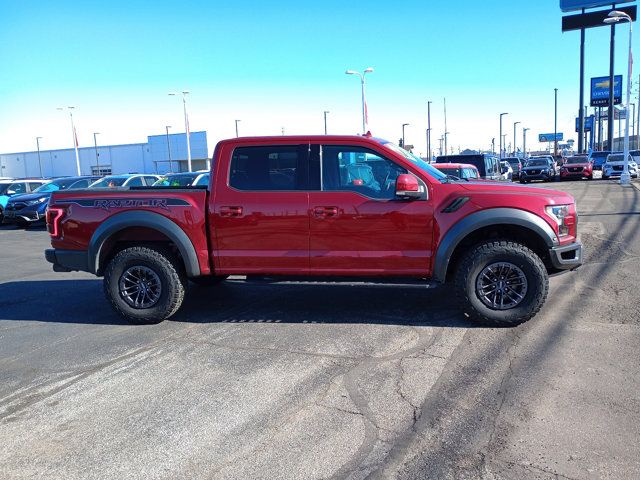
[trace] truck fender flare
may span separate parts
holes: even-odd
[[[165,235],[176,245],[183,259],[187,275],[193,277],[201,275],[199,263],[194,246],[185,232],[175,223],[162,215],[153,212],[143,211],[133,211],[120,213],[112,216],[98,226],[91,239],[88,248],[88,266],[92,273],[97,274],[100,269],[100,259],[105,242],[112,236],[125,228],[136,227],[144,227],[155,230]]]
[[[544,219],[530,212],[513,208],[494,208],[473,213],[456,223],[447,231],[439,245],[435,256],[433,274],[433,278],[438,281],[444,283],[450,260],[456,248],[463,239],[478,229],[493,225],[515,225],[527,228],[541,238],[549,248],[558,245],[558,239],[552,228]]]

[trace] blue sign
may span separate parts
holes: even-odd
[[[597,77],[591,78],[591,106],[609,106],[609,76],[605,77]],[[622,75],[616,75],[614,78],[614,105],[620,104],[622,95]]]
[[[635,0],[618,0],[614,2],[610,1],[596,0],[560,0],[560,9],[564,12],[568,12],[573,11],[580,10],[584,8],[593,8],[603,6],[610,6],[614,3],[617,4],[624,3],[628,3]]]
[[[543,143],[548,142],[553,142],[554,140],[554,133],[550,133],[546,134],[539,134],[539,142]],[[563,133],[557,133],[556,137],[555,135],[555,140],[558,141],[562,141],[563,139]]]
[[[595,117],[592,115],[584,118],[584,132],[590,132],[593,130]],[[576,117],[576,124],[575,131],[579,133],[579,117]]]

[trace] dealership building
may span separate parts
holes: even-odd
[[[164,173],[188,170],[186,133],[178,134],[148,136],[146,143],[141,143],[78,148],[81,175],[103,175],[133,173]],[[75,148],[70,149],[48,150],[0,154],[0,177],[47,177],[72,176],[77,174]],[[208,169],[208,148],[206,131],[190,132],[190,142],[192,162],[192,170]]]

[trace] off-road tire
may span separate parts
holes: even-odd
[[[548,276],[545,266],[537,254],[522,244],[507,240],[483,242],[471,248],[465,253],[456,270],[454,278],[454,284],[458,302],[466,316],[474,321],[485,325],[502,327],[519,325],[534,317],[539,311],[545,302],[548,292]],[[499,310],[493,309],[483,303],[476,293],[476,281],[481,271],[489,265],[498,262],[509,262],[521,269],[527,279],[528,287],[523,300],[513,308],[506,310]]]
[[[175,257],[169,250],[155,247],[141,247],[126,248],[115,255],[108,264],[105,270],[103,284],[105,296],[117,313],[131,323],[138,324],[151,324],[158,323],[174,315],[180,307],[184,298],[186,283],[186,277]],[[119,280],[124,271],[133,266],[141,266],[149,268],[159,277],[161,285],[160,297],[156,303],[150,307],[141,309],[134,308],[127,304],[120,294],[119,289]]]
[[[213,286],[218,284],[226,280],[230,275],[209,275],[207,276],[196,277],[188,278],[191,282],[198,286],[204,287]]]

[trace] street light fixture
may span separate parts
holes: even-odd
[[[516,145],[517,147],[516,134],[516,126],[521,123],[519,120],[518,122],[514,122],[514,132],[513,139],[514,137],[513,150],[514,156],[516,156],[517,150]]]
[[[371,67],[367,67],[362,74],[360,72],[352,70],[346,70],[344,74],[351,75],[359,75],[361,82],[362,108],[362,126],[363,134],[366,134],[367,130],[368,120],[368,116],[366,103],[365,86],[366,82],[365,77],[367,73],[371,73],[375,70]]]
[[[79,160],[78,142],[77,135],[73,119],[73,113],[74,105],[66,107],[69,111],[71,122],[73,143],[75,151],[77,174],[79,176],[81,175],[80,158]],[[57,110],[64,111],[65,107],[57,107]]]
[[[631,87],[632,69],[632,18],[627,14],[621,11],[614,10],[610,12],[604,20],[604,24],[614,24],[620,22],[627,21],[629,24],[629,36],[628,59],[628,70],[626,96],[626,104],[627,114],[625,118],[624,155],[624,165],[620,180],[620,185],[629,185],[631,180],[628,167],[629,145],[629,111]]]
[[[503,157],[503,143],[502,124],[502,118],[504,115],[508,115],[508,113],[506,112],[500,114],[500,133],[499,140],[500,138],[499,145],[499,158],[502,159]]]
[[[242,120],[238,119],[237,119],[235,120],[235,124],[236,138],[240,137],[239,136],[238,127],[238,123]]]
[[[96,159],[96,165],[97,175],[101,175],[100,174],[99,155],[97,145],[97,135],[101,133],[99,132],[94,132],[93,134],[94,140],[94,144]]]
[[[40,176],[40,178],[43,178],[42,164],[41,161],[40,149],[39,140],[43,138],[44,137],[36,137],[37,148],[38,160]]]
[[[183,102],[183,106],[185,122],[185,126],[187,145],[187,161],[188,171],[191,172],[192,170],[191,154],[190,141],[190,134],[188,117],[186,103],[186,96],[191,92],[187,91],[182,91]],[[176,96],[179,94],[175,92],[171,92],[167,94],[170,96]]]

